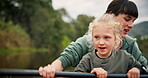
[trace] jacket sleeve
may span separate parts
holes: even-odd
[[[126,51],[132,55],[133,55],[134,58],[142,64],[145,65],[147,65],[147,59],[143,56],[141,51],[140,50],[136,41],[137,40],[132,38],[128,36],[127,36],[124,41],[125,41],[124,44],[125,42],[124,48]]]
[[[78,38],[75,42],[71,42],[71,44],[67,47],[66,47],[62,53],[61,53],[59,58],[58,58],[62,63],[62,65],[64,69],[69,66],[76,66],[79,62],[83,56],[84,55],[88,52],[88,48],[86,44],[87,44],[86,35],[85,35],[82,37]]]
[[[128,69],[129,70],[134,67],[138,68],[139,70],[141,68],[142,64],[138,61],[130,54],[128,54],[129,59],[128,62],[129,60]],[[141,70],[140,71],[141,73]]]
[[[137,42],[134,42],[133,45],[133,47],[131,51],[134,51],[132,52],[134,57],[134,58],[138,60],[141,64],[146,65],[147,65],[147,59],[143,56],[141,51],[139,49]]]
[[[130,60],[131,64],[130,62],[129,67],[130,69],[134,67],[138,68],[140,70],[140,74],[148,74],[148,68],[144,65],[141,64],[141,63],[134,59],[134,58],[131,54]],[[129,69],[128,68],[128,70],[129,70]]]

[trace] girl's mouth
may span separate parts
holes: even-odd
[[[106,47],[99,47],[100,50],[102,50],[106,49]]]

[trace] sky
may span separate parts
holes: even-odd
[[[112,0],[52,0],[52,4],[54,9],[56,10],[61,8],[65,8],[68,13],[72,18],[76,19],[78,15],[83,14],[90,16],[93,16],[98,17],[102,15],[103,15],[106,10],[108,5]],[[137,5],[139,13],[139,17],[138,18],[135,22],[135,24],[143,21],[148,21],[148,0],[129,0],[132,1]]]

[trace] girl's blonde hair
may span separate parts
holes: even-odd
[[[118,49],[121,47],[119,47],[122,42],[121,31],[122,27],[120,23],[116,20],[115,21],[115,16],[112,14],[104,14],[102,17],[98,18],[97,18],[92,22],[90,23],[89,28],[87,35],[88,46],[90,47],[94,46],[91,44],[93,44],[93,40],[92,36],[93,32],[92,32],[94,27],[99,25],[100,27],[101,25],[104,26],[108,27],[112,29],[115,37],[115,44],[114,49]]]

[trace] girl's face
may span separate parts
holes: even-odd
[[[101,58],[106,58],[110,56],[111,52],[114,47],[115,43],[115,37],[112,29],[107,27],[103,24],[102,25],[104,26],[99,26],[99,25],[94,27],[93,30],[93,39],[94,45],[98,52],[97,51],[97,55]]]
[[[123,26],[122,35],[123,38],[126,36],[133,27],[133,24],[136,19],[135,17],[125,14],[119,14],[119,15],[115,17],[122,25]]]

